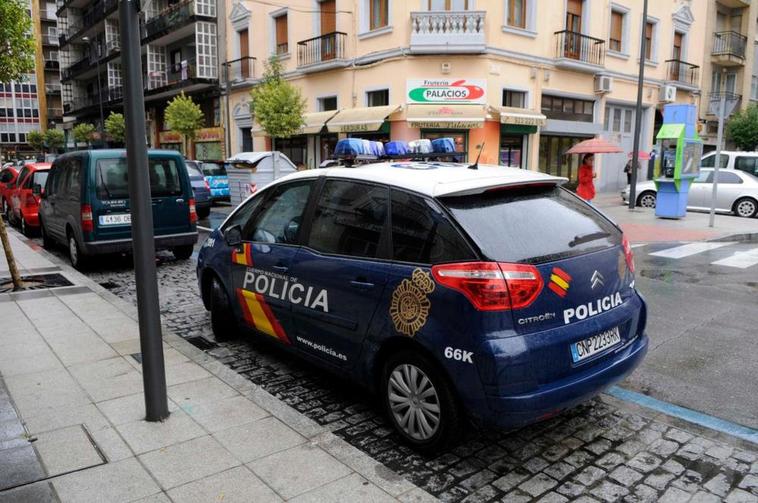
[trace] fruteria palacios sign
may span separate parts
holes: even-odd
[[[442,103],[453,104],[486,104],[486,79],[453,79],[444,78],[440,79],[407,79],[407,102],[421,104],[438,104]]]

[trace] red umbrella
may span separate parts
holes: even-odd
[[[569,149],[565,154],[589,154],[612,153],[623,153],[623,149],[617,144],[601,138],[593,138],[578,143]]]
[[[649,160],[652,158],[651,157],[650,153],[643,151],[639,151],[638,154],[638,159],[643,160]],[[633,152],[629,152],[628,157],[630,160],[633,156]]]

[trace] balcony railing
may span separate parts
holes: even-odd
[[[157,16],[152,18],[144,25],[142,37],[147,38],[163,31],[169,31],[172,29],[180,27],[184,25],[197,15],[209,17],[214,17],[211,13],[216,11],[210,8],[210,13],[203,12],[199,12],[196,7],[196,0],[184,0],[160,12]]]
[[[90,67],[94,62],[89,56],[85,56],[78,60],[66,68],[65,67],[61,73],[62,80],[68,80],[74,75]]]
[[[676,59],[672,59],[664,61],[667,65],[667,79],[673,81],[693,86],[697,86],[699,77],[699,66],[683,61]]]
[[[298,66],[306,66],[345,58],[346,33],[340,32],[333,32],[327,34],[298,42]]]
[[[46,70],[57,70],[60,68],[60,64],[58,60],[45,60],[45,64],[44,65]]]
[[[42,37],[42,41],[43,45],[59,46],[59,40],[57,35],[43,34]]]
[[[45,92],[48,94],[60,94],[61,92],[61,84],[59,83],[46,83],[45,86]]]
[[[714,32],[714,38],[712,54],[714,56],[731,56],[743,59],[745,58],[745,54],[747,42],[747,37],[737,32],[732,31]]]
[[[556,44],[556,58],[573,60],[592,65],[601,66],[604,64],[605,54],[605,44],[604,40],[588,36],[581,33],[566,30],[555,32]]]
[[[65,102],[63,107],[65,112],[68,113],[86,108],[95,106],[100,104],[101,98],[103,104],[114,102],[122,99],[122,87],[109,87],[103,89],[101,94],[96,93],[86,96],[73,98],[72,100]]]
[[[250,80],[255,78],[255,64],[256,58],[248,56],[223,63],[226,73],[229,82],[233,84]]]
[[[52,22],[56,22],[57,20],[57,16],[53,13],[48,13],[46,10],[42,10],[39,12],[39,16],[42,21]]]
[[[467,11],[423,11],[411,12],[411,24],[410,47],[411,51],[418,53],[449,52],[481,52],[486,48],[485,31],[485,21],[486,11]]]

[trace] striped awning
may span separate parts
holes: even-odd
[[[399,105],[386,105],[388,106],[365,107],[346,109],[340,110],[337,115],[330,119],[327,124],[327,129],[331,132],[359,132],[376,131],[380,129],[387,117],[401,108]]]

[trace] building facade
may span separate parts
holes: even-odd
[[[747,0],[716,0],[708,2],[705,47],[705,58],[703,62],[702,93],[699,110],[701,122],[700,134],[704,141],[706,151],[716,148],[718,120],[718,108],[723,94],[727,107],[736,111],[746,108],[749,104],[758,102],[758,59],[756,55],[758,4]]]
[[[272,3],[227,0],[226,43],[230,77],[229,124],[231,151],[271,148],[272,141],[257,127],[249,109],[249,90],[261,76],[265,61],[274,54],[283,63],[288,80],[301,89],[309,110],[301,134],[288,139],[274,139],[275,148],[286,153],[293,161],[315,167],[330,154],[338,138],[354,136],[385,140],[453,137],[462,156],[472,161],[481,149],[481,161],[543,171],[575,179],[579,158],[563,155],[574,143],[599,134],[622,144],[625,154],[600,156],[598,188],[614,190],[626,184],[623,168],[632,149],[641,29],[649,43],[645,56],[641,150],[650,151],[663,104],[670,102],[698,103],[708,0],[650,2],[647,20],[643,21],[641,0],[411,0],[292,0],[283,7]]]
[[[215,0],[152,0],[143,4],[140,29],[142,48],[143,81],[149,145],[162,148],[182,149],[181,136],[167,129],[163,113],[169,100],[182,92],[192,97],[204,112],[205,128],[199,132],[197,141],[185,155],[205,159],[220,159],[224,157],[219,76],[219,40],[224,41],[224,24],[216,21],[224,18],[224,4]],[[122,111],[123,82],[117,0],[57,0],[58,25],[64,114],[69,125],[79,122],[91,122],[99,128],[111,110]]]

